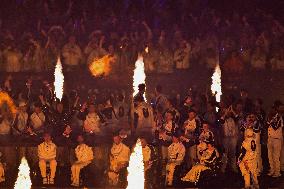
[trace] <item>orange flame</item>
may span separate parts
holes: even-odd
[[[8,93],[4,92],[0,92],[0,107],[5,103],[6,103],[9,109],[14,116],[17,112],[17,109],[14,103],[12,98],[10,97]]]
[[[89,66],[89,69],[93,76],[97,77],[100,76],[106,76],[110,74],[111,68],[110,64],[113,60],[113,56],[112,58],[110,55],[106,55],[99,59],[95,59]]]

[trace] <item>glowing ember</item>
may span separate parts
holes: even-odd
[[[145,52],[148,53],[149,53],[149,50],[148,45],[145,49]]]
[[[60,60],[59,57],[56,65],[54,74],[55,78],[54,85],[55,89],[54,94],[55,92],[56,98],[58,98],[60,100],[62,99],[63,93],[64,77],[63,73],[62,72],[62,65]]]
[[[12,114],[15,115],[17,111],[17,109],[14,103],[12,98],[10,97],[8,93],[4,92],[0,92],[0,106],[1,108],[3,104],[6,103],[9,109],[9,112],[10,110]]]
[[[27,161],[24,156],[21,161],[21,163],[19,167],[19,171],[16,183],[15,184],[14,189],[31,189],[32,183],[31,184],[30,173],[30,169]]]
[[[219,64],[217,64],[215,68],[215,72],[213,74],[211,78],[212,78],[212,82],[211,89],[213,95],[215,95],[216,101],[216,102],[220,102],[222,93],[221,82],[221,70]],[[218,110],[218,108],[215,109]]]
[[[133,78],[133,90],[134,88],[133,98],[138,92],[138,85],[141,84],[145,83],[146,79],[146,77],[144,69],[144,65],[143,58],[142,56],[138,56],[138,58],[136,62],[135,63],[135,68]],[[144,95],[144,99],[146,99],[145,94]]]
[[[106,55],[99,59],[95,59],[89,66],[89,69],[93,76],[97,76],[95,77],[102,76],[106,76],[110,74],[111,68],[110,64],[114,58],[109,55]]]
[[[127,182],[128,180],[128,185],[126,189],[144,189],[144,166],[142,148],[140,139],[138,139],[135,147],[130,157],[129,165],[127,169],[128,171]]]

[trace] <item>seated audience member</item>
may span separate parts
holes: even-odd
[[[40,166],[41,175],[43,179],[43,184],[54,184],[54,180],[56,172],[57,163],[56,158],[56,146],[52,141],[51,135],[47,132],[43,134],[44,142],[39,145],[38,146],[39,168]],[[46,167],[47,169],[47,163],[49,163],[50,169],[50,175],[47,177]]]
[[[76,154],[77,161],[72,164],[71,171],[71,185],[76,187],[79,186],[80,170],[85,167],[89,165],[92,161],[94,157],[92,147],[90,147],[87,145],[85,143],[83,135],[78,135],[77,138],[78,145],[75,149],[75,156]]]
[[[185,148],[183,144],[181,143],[179,139],[180,135],[177,133],[175,133],[172,138],[173,142],[172,143],[168,148],[168,161],[166,167],[167,172],[166,177],[166,183],[168,186],[172,186],[173,184],[174,175],[176,166],[181,165],[182,161],[183,162],[185,154]]]
[[[200,160],[200,162],[194,166],[192,168],[181,180],[184,181],[194,183],[196,184],[199,180],[200,176],[203,171],[212,169],[215,164],[217,159],[219,156],[219,154],[217,150],[214,146],[212,141],[205,140],[204,142],[208,145],[207,146],[205,150],[201,152],[202,154]]]
[[[122,180],[126,180],[126,176],[124,173],[126,172],[126,168],[127,168],[130,156],[130,149],[126,145],[122,143],[122,139],[119,134],[120,133],[115,133],[113,137],[113,144],[110,153],[110,165],[108,173],[109,183],[111,185],[118,185]]]

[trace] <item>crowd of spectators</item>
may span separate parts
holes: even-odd
[[[115,62],[112,67],[113,72],[124,71],[134,64],[138,53],[143,53],[144,57],[146,72],[151,73],[171,73],[175,70],[186,70],[195,65],[201,65],[205,68],[214,68],[217,62],[221,62],[224,70],[230,73],[240,73],[251,68],[258,70],[270,69],[275,70],[283,70],[284,66],[283,38],[284,30],[283,23],[272,14],[255,6],[255,11],[233,11],[229,14],[213,8],[201,1],[164,1],[160,0],[152,1],[83,1],[43,1],[26,1],[4,2],[0,23],[1,32],[0,65],[1,71],[12,72],[35,72],[52,71],[58,57],[61,57],[67,71],[80,67],[84,67],[95,59],[107,54],[115,56]],[[148,52],[143,51],[147,46]]]
[[[223,72],[232,75],[240,75],[246,71],[253,70],[260,72],[264,70],[284,71],[284,28],[280,20],[261,9],[257,9],[253,12],[234,12],[227,14],[220,12],[216,9],[205,6],[199,1],[166,1],[161,0],[149,1],[91,1],[18,1],[7,3],[6,15],[2,13],[0,23],[1,44],[0,51],[0,70],[10,75],[1,84],[1,95],[9,94],[11,102],[1,102],[0,127],[0,142],[31,141],[38,143],[45,132],[50,133],[56,145],[69,145],[75,141],[78,134],[84,134],[87,144],[94,145],[96,139],[101,139],[120,129],[121,140],[128,136],[144,136],[160,148],[162,160],[168,160],[167,151],[169,146],[176,141],[184,144],[186,153],[185,161],[189,169],[198,161],[198,145],[207,140],[222,154],[222,173],[229,169],[233,172],[238,172],[236,159],[240,152],[246,129],[253,129],[254,135],[258,135],[257,144],[257,167],[256,174],[260,175],[268,169],[268,162],[277,169],[269,176],[280,177],[280,169],[284,172],[283,127],[283,102],[275,101],[268,111],[264,111],[262,104],[264,99],[252,99],[244,88],[239,94],[230,95],[224,94],[220,103],[216,103],[215,98],[208,94],[192,89],[185,94],[165,94],[163,90],[166,84],[156,86],[154,96],[144,97],[145,85],[139,85],[139,92],[135,97],[122,90],[84,88],[83,84],[75,88],[64,88],[64,95],[61,101],[55,98],[53,88],[48,81],[35,79],[32,75],[21,88],[10,73],[21,72],[35,73],[53,72],[58,56],[62,59],[64,72],[82,71],[94,60],[108,54],[114,57],[112,65],[112,74],[123,73],[132,69],[139,53],[143,55],[146,74],[168,74],[176,72],[184,72],[196,66],[211,70],[220,62]],[[274,139],[268,132],[279,131],[277,136],[282,142],[277,149],[267,141]],[[18,107],[16,113],[12,111],[11,103]],[[268,149],[269,157],[261,152],[261,149]],[[280,152],[282,153],[280,166]],[[276,150],[278,155],[273,155]]]

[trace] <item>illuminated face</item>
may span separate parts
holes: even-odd
[[[204,131],[209,131],[209,125],[207,124],[203,124],[202,128],[203,128]]]
[[[119,136],[114,136],[113,139],[114,143],[118,145],[119,144],[121,143],[121,137]]]
[[[89,113],[94,113],[95,111],[95,106],[94,105],[90,105],[88,111],[89,109]]]
[[[84,140],[83,136],[79,135],[77,138],[77,142],[80,144],[84,142]]]
[[[142,148],[145,148],[147,144],[146,140],[145,139],[141,139],[141,144]]]
[[[35,113],[38,113],[36,114],[41,113],[41,108],[39,107],[35,107]]]
[[[189,120],[193,120],[196,116],[196,113],[194,112],[189,112],[188,117],[189,115]]]
[[[174,143],[178,143],[179,142],[179,138],[175,136],[172,138],[173,142]]]
[[[168,120],[168,122],[173,120],[173,115],[171,113],[167,112],[165,116],[166,120],[167,122]]]
[[[246,121],[250,123],[254,123],[252,122],[256,121],[256,116],[253,114],[251,114],[247,116]]]
[[[51,137],[50,134],[46,133],[45,135],[44,133],[44,141],[46,142],[50,142],[51,141]]]

